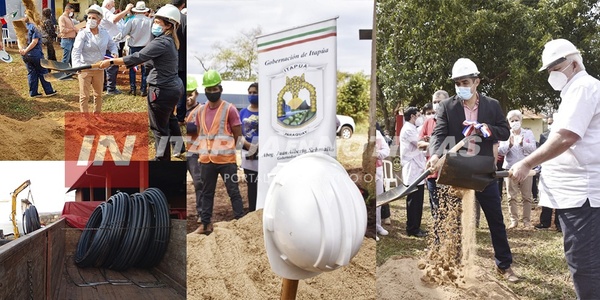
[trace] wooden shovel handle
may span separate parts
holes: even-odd
[[[459,150],[469,141],[475,137],[475,135],[471,135],[466,137],[461,140],[455,145],[446,153],[441,156],[438,160],[435,165],[433,165],[430,169],[431,173],[434,173],[440,169],[444,163],[447,153],[455,153]]]
[[[283,278],[282,283],[281,297],[279,298],[282,300],[295,300],[299,282],[298,280],[294,280]]]

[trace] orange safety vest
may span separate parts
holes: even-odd
[[[199,118],[198,127],[198,136],[197,140],[198,144],[199,161],[202,163],[207,163],[211,162],[217,164],[236,163],[236,148],[235,139],[232,132],[227,128],[228,118],[228,114],[231,104],[223,101],[217,110],[215,117],[211,125],[210,129],[206,127],[206,105],[202,105],[198,113]]]
[[[186,150],[191,153],[198,153],[198,145],[199,147],[198,138],[198,129],[196,129],[196,132],[192,134],[188,134],[186,138]],[[193,108],[191,112],[186,116],[185,121],[186,123],[190,123],[194,124],[196,122],[197,118],[198,115],[203,105],[199,104],[197,106]]]

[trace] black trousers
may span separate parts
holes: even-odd
[[[413,192],[407,196],[407,215],[406,230],[407,234],[412,235],[417,234],[420,230],[421,223],[423,210],[424,192],[424,184],[422,185],[418,185],[417,191]]]
[[[147,99],[148,99],[148,109],[150,128],[154,135],[155,141],[156,159],[161,160],[171,160],[171,153],[169,140],[171,135],[170,131],[169,120],[181,95],[182,90],[178,89],[165,89],[150,85],[149,87]]]
[[[548,207],[542,207],[542,211],[540,215],[540,224],[545,227],[549,227],[551,226],[553,209]],[[560,228],[560,225],[557,212],[556,214],[555,212],[554,223],[556,227],[556,228]]]

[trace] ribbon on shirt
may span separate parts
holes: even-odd
[[[484,138],[488,138],[488,137],[492,136],[492,132],[489,129],[486,124],[482,124],[475,121],[470,121],[466,120],[462,123],[465,127],[462,132],[464,136],[469,136],[475,134],[475,131],[478,130],[481,132]]]

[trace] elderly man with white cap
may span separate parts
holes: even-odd
[[[129,3],[123,11],[115,14],[115,4],[114,0],[104,0],[102,4],[103,14],[103,18],[99,26],[107,31],[112,39],[118,41],[118,36],[120,32],[117,23],[127,15],[133,7],[133,4]],[[121,94],[122,92],[117,89],[116,85],[118,66],[112,66],[106,70],[106,88],[109,95]],[[122,57],[122,49],[118,49],[118,56]],[[109,55],[111,54],[107,53],[105,54]]]
[[[547,43],[542,53],[542,67],[540,71],[547,70],[549,74],[548,81],[554,90],[560,91],[561,102],[547,141],[535,151],[510,169],[515,180],[523,181],[528,171],[534,166],[541,164],[543,171],[540,178],[540,205],[557,209],[561,227],[564,235],[564,249],[578,299],[597,299],[600,295],[600,257],[597,252],[600,247],[600,158],[597,154],[597,146],[600,141],[600,81],[587,73],[580,52],[570,41],[563,39],[555,39]]]

